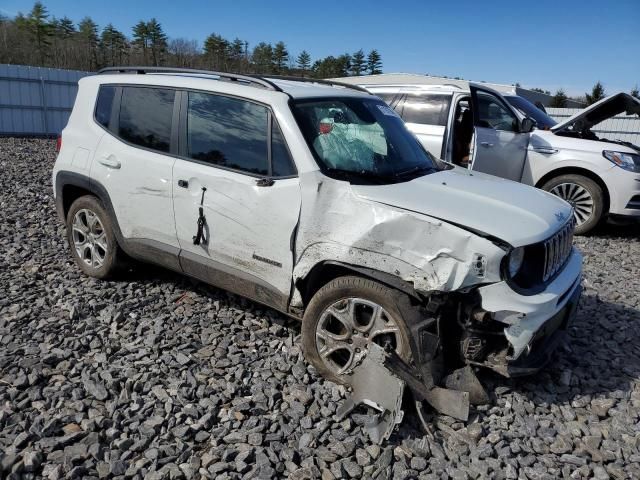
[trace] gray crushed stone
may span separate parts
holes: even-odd
[[[304,362],[299,341],[300,326],[272,310],[161,269],[137,266],[120,281],[98,281],[81,275],[67,252],[63,228],[55,215],[50,174],[55,157],[55,141],[0,138],[0,447],[0,478],[131,478],[138,479],[245,478],[450,478],[471,479],[640,478],[640,228],[607,226],[592,236],[576,239],[585,256],[585,289],[577,320],[570,329],[570,341],[556,355],[550,367],[534,377],[508,381],[489,373],[482,376],[493,402],[476,410],[467,425],[442,416],[433,416],[433,437],[420,432],[410,412],[400,429],[382,446],[371,444],[357,415],[338,422],[333,415],[345,396],[344,389],[322,379]]]

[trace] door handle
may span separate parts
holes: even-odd
[[[549,147],[530,147],[529,150],[539,153],[546,154],[553,154],[558,152],[558,149],[553,148]]]
[[[109,168],[115,169],[119,169],[121,166],[121,162],[116,159],[113,155],[102,155],[98,160],[101,164]]]
[[[272,186],[275,182],[273,179],[269,178],[261,178],[257,180],[256,181],[256,185],[262,187],[267,187]]]
[[[188,188],[189,184],[190,183],[186,180],[181,179],[179,180],[178,181],[178,186],[182,188]]]
[[[481,146],[488,148],[495,146],[494,145],[494,144],[489,142],[481,142]]]

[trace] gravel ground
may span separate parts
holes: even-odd
[[[338,422],[333,417],[346,392],[317,376],[304,360],[300,350],[299,325],[277,313],[240,298],[159,269],[138,266],[125,281],[102,282],[81,275],[68,254],[61,225],[55,215],[50,174],[55,156],[55,141],[0,139],[0,410],[0,476],[15,478],[320,478],[588,478],[640,478],[640,228],[605,228],[595,236],[576,240],[585,255],[585,291],[569,342],[544,372],[524,380],[508,381],[487,373],[484,377],[493,401],[475,412],[467,426],[442,415],[433,417],[433,436],[420,433],[410,412],[399,431],[382,446],[372,445],[361,426],[367,415],[360,413]]]

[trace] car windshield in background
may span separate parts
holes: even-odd
[[[549,129],[558,123],[528,100],[519,96],[506,96],[507,101],[524,115],[529,117],[535,120],[537,128],[542,129]]]
[[[332,98],[328,99],[299,100],[294,102],[294,114],[302,132],[320,167],[325,174],[353,182],[391,183],[405,181],[442,169],[438,162],[427,152],[407,129],[395,111],[379,100],[360,98]]]

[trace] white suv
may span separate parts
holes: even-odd
[[[508,376],[530,373],[540,368],[572,319],[580,292],[581,254],[571,245],[574,224],[571,206],[553,195],[521,184],[473,172],[438,161],[425,151],[395,112],[380,99],[360,89],[326,82],[250,77],[207,72],[122,67],[81,79],[73,112],[63,134],[53,174],[57,211],[66,224],[70,251],[82,272],[100,279],[112,275],[125,255],[163,266],[255,300],[302,321],[303,348],[309,361],[329,379],[346,384],[374,342],[416,363],[446,358],[447,369],[469,364],[488,367]]]
[[[640,101],[627,93],[619,93],[594,104],[559,124],[526,99],[514,94],[502,94],[487,87],[470,83],[468,90],[452,85],[389,85],[367,84],[365,79],[359,79],[359,84],[382,98],[400,114],[409,128],[431,153],[445,160],[472,170],[487,173],[538,187],[557,195],[572,204],[577,225],[576,234],[588,233],[605,217],[623,217],[627,219],[640,219],[640,147],[626,142],[597,137],[590,129],[597,124],[623,112],[640,115]]]

